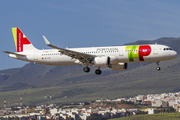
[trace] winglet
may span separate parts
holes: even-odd
[[[43,38],[45,42],[47,45],[52,45],[50,43],[44,35],[43,34]]]
[[[50,44],[50,43],[44,35],[43,34],[43,38],[47,46],[57,49],[61,49],[57,47]]]

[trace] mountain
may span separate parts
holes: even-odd
[[[102,68],[102,75],[98,76],[94,72],[96,68],[92,66],[90,73],[83,73],[83,66],[48,66],[36,64],[31,63],[27,64],[21,68],[17,68],[6,70],[0,70],[0,98],[3,102],[4,97],[6,98],[10,105],[14,105],[14,103],[19,103],[19,98],[22,93],[23,97],[23,102],[27,104],[57,103],[74,102],[93,101],[91,100],[100,99],[101,94],[105,98],[113,99],[118,97],[122,97],[133,96],[140,94],[144,94],[166,92],[173,92],[180,91],[180,84],[179,86],[180,78],[179,72],[180,70],[180,57],[177,58],[169,61],[159,62],[162,69],[161,71],[156,71],[156,63],[132,63],[128,65],[128,69],[124,71],[113,71],[108,68]],[[139,41],[129,44],[147,44],[147,42],[153,44],[156,42],[160,44],[164,44],[173,47],[179,54],[180,52],[179,44],[180,38],[162,38],[152,41]],[[52,96],[52,98],[44,98],[44,96]]]
[[[147,44],[156,44],[154,43],[166,45],[171,47],[175,50],[176,50],[179,55],[180,53],[180,46],[179,48],[180,42],[180,38],[176,38],[170,37],[169,38],[163,37],[164,38],[160,38],[152,41],[153,40],[140,40],[132,43],[128,43],[124,45],[132,45]]]

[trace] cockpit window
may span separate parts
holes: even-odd
[[[164,50],[172,50],[172,48],[164,48]]]

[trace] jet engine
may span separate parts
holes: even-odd
[[[115,63],[117,64],[113,64],[112,63],[111,68],[113,71],[126,70],[128,65],[127,63]]]
[[[106,56],[103,56],[99,57],[95,57],[93,62],[95,67],[107,67],[108,66],[109,67],[111,63],[110,57]]]

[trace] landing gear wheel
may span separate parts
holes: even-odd
[[[160,71],[161,68],[159,66],[159,61],[156,61],[157,68],[155,69],[158,71]]]
[[[83,71],[86,72],[90,72],[90,68],[88,67],[84,67]]]
[[[159,70],[162,68],[158,67],[156,69],[157,71],[161,71]]]
[[[103,72],[99,69],[98,69],[94,72],[98,75],[99,75]]]

